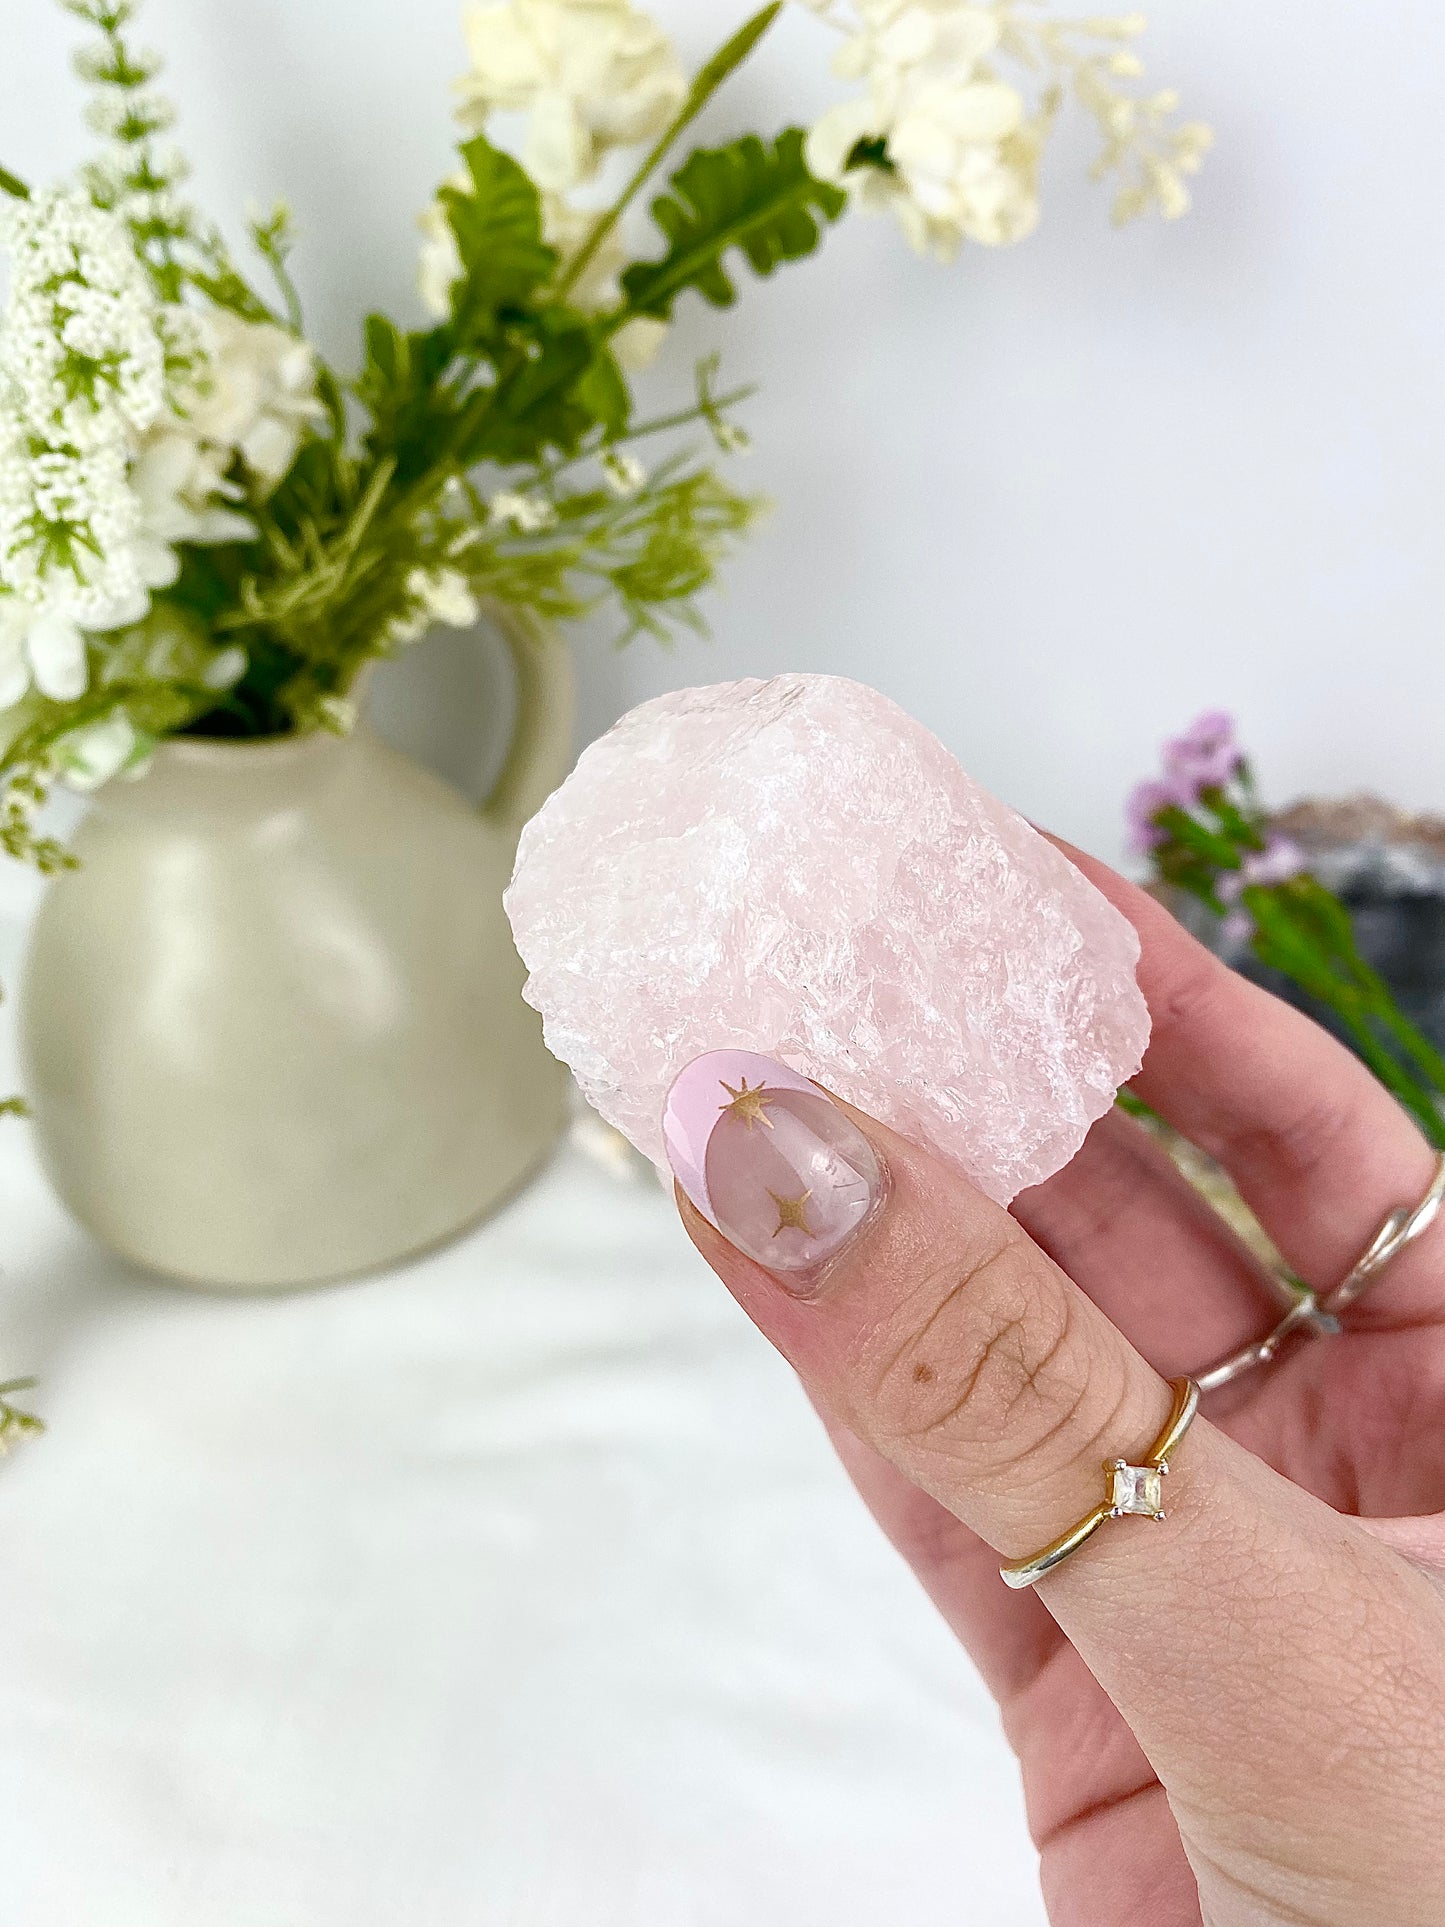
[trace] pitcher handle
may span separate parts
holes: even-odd
[[[516,833],[564,778],[572,763],[576,700],[575,683],[568,646],[549,624],[530,612],[508,605],[490,604],[485,613],[507,644],[516,676],[516,717],[511,741],[501,772],[481,808],[486,818]]]

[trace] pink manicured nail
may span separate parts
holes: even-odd
[[[809,1272],[833,1256],[867,1219],[883,1192],[883,1171],[867,1139],[836,1105],[806,1078],[769,1057],[728,1049],[706,1054],[688,1064],[673,1083],[664,1108],[663,1129],[669,1160],[680,1185],[694,1205],[741,1251],[775,1272]]]

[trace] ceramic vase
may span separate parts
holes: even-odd
[[[518,669],[518,724],[499,783],[481,809],[368,730],[243,742],[178,737],[162,746],[145,776],[105,787],[72,843],[80,867],[53,880],[35,924],[19,987],[22,1062],[42,1162],[62,1199],[92,1233],[122,1257],[180,1281],[233,1291],[293,1287],[356,1275],[426,1250],[486,1215],[548,1154],[565,1114],[565,1074],[543,1047],[538,1018],[520,1000],[523,973],[500,905],[521,825],[564,774],[571,755],[572,682],[564,645],[536,625],[505,611],[494,616]]]

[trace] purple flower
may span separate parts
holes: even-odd
[[[1200,715],[1183,735],[1166,743],[1163,754],[1165,774],[1188,788],[1194,801],[1206,789],[1223,787],[1231,780],[1244,758],[1236,739],[1234,719],[1225,711],[1211,711]]]
[[[1240,908],[1232,911],[1224,920],[1221,927],[1221,938],[1228,947],[1242,946],[1248,943],[1254,934],[1254,922],[1247,910]]]
[[[1251,884],[1272,885],[1283,883],[1302,873],[1306,866],[1303,855],[1298,846],[1288,837],[1272,832],[1268,837],[1264,851],[1245,856],[1243,867],[1244,881]]]
[[[1245,888],[1251,886],[1274,886],[1285,882],[1302,873],[1305,867],[1304,855],[1290,838],[1271,832],[1262,851],[1245,853],[1240,868],[1222,872],[1216,883],[1216,894],[1225,905],[1238,906]],[[1225,925],[1226,937],[1236,917],[1249,924],[1248,912],[1237,908]],[[1234,936],[1240,933],[1236,926]]]
[[[1135,855],[1146,855],[1167,840],[1168,833],[1154,820],[1160,811],[1168,806],[1185,807],[1193,800],[1191,795],[1184,793],[1178,783],[1167,780],[1149,779],[1138,784],[1129,795],[1125,807],[1128,830],[1128,850]]]

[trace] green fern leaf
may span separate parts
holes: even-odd
[[[812,176],[803,160],[804,130],[790,127],[770,147],[751,134],[720,149],[697,149],[671,179],[672,192],[655,199],[651,211],[671,246],[664,259],[633,264],[623,276],[628,313],[669,318],[673,301],[687,288],[694,288],[716,306],[728,306],[737,295],[724,259],[736,247],[760,276],[770,274],[781,262],[806,256],[819,244],[821,221],[834,221],[847,203],[843,191]]]
[[[522,306],[554,273],[558,256],[542,241],[542,212],[539,193],[521,165],[479,135],[460,149],[471,178],[468,188],[442,187],[440,196],[457,243],[463,274],[453,288],[453,318],[458,337],[464,339],[489,331],[501,311]]]

